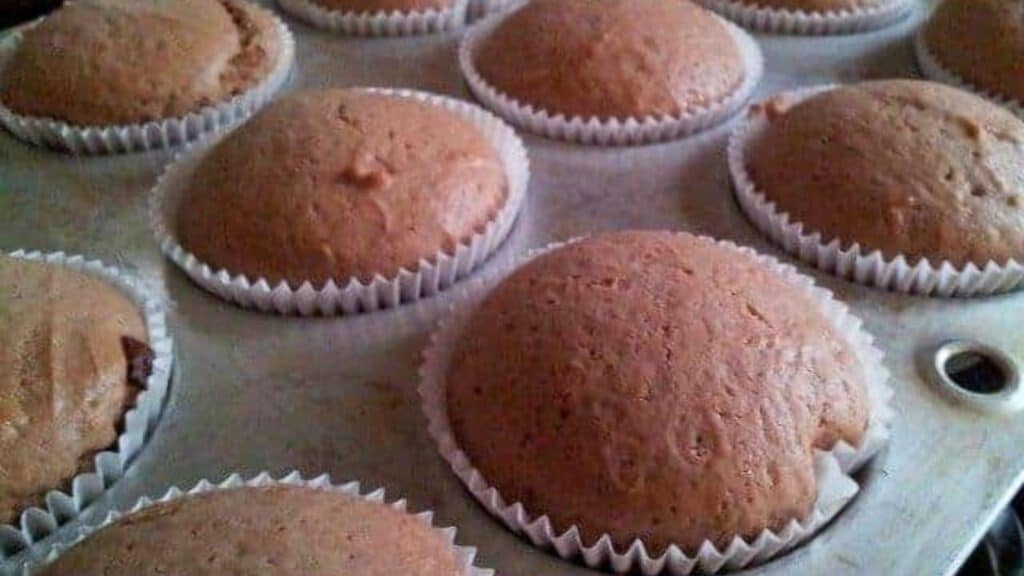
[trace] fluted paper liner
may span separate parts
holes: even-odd
[[[401,270],[393,277],[377,276],[367,284],[356,278],[331,280],[319,288],[309,281],[293,282],[282,281],[273,286],[263,278],[255,279],[203,263],[179,243],[174,232],[176,226],[175,217],[181,195],[206,152],[224,135],[205,140],[181,153],[158,180],[151,199],[150,216],[155,236],[165,255],[174,262],[196,283],[224,299],[244,307],[286,315],[343,315],[375,311],[432,296],[472,273],[498,248],[510,232],[525,199],[529,177],[529,164],[525,147],[513,130],[493,115],[474,105],[454,99],[417,91],[367,88],[371,92],[391,96],[414,99],[452,111],[478,128],[493,147],[504,165],[508,189],[505,204],[483,230],[457,246],[453,252],[438,251],[435,255],[420,260],[415,268]]]
[[[0,103],[0,123],[17,138],[37,146],[43,146],[78,154],[92,155],[129,153],[168,148],[195,140],[205,134],[219,130],[243,120],[268,102],[286,81],[295,58],[295,40],[288,28],[276,15],[266,11],[273,21],[275,30],[280,40],[280,50],[275,64],[268,75],[254,86],[227,100],[178,117],[161,119],[143,123],[111,126],[81,126],[50,118],[19,115]],[[21,39],[21,30],[0,41],[0,75],[8,63]]]
[[[738,45],[745,67],[744,80],[731,95],[709,106],[696,106],[677,116],[618,119],[585,118],[578,116],[568,118],[563,114],[555,114],[518,100],[499,91],[482,77],[475,66],[474,58],[480,44],[502,21],[506,14],[499,14],[488,18],[468,31],[459,47],[459,66],[470,90],[481,103],[517,127],[548,138],[591,145],[616,146],[645,144],[675,139],[711,128],[734,115],[750,98],[762,76],[764,67],[763,57],[756,41],[746,33],[728,21],[721,20]]]
[[[456,0],[451,8],[404,12],[400,11],[362,12],[331,10],[309,0],[277,0],[278,5],[286,12],[317,28],[352,36],[404,36],[439,33],[457,29],[465,25],[468,0]]]
[[[60,252],[54,253],[27,252],[19,250],[9,256],[59,266],[96,277],[107,282],[125,293],[137,304],[145,323],[149,348],[154,352],[152,371],[136,399],[135,405],[124,414],[124,429],[117,439],[115,446],[94,455],[94,471],[76,475],[69,484],[72,488],[67,494],[56,487],[45,495],[46,510],[33,507],[21,513],[18,526],[0,524],[0,559],[5,559],[27,548],[50,535],[62,525],[76,518],[112,485],[121,478],[149,439],[160,416],[167,393],[172,365],[172,341],[168,333],[162,306],[133,280],[117,268],[105,266],[102,262]]]
[[[163,503],[194,495],[216,491],[248,487],[289,486],[336,492],[355,498],[388,507],[413,516],[426,525],[438,531],[449,546],[464,576],[494,576],[494,570],[475,567],[476,548],[455,545],[457,529],[453,527],[442,528],[434,526],[432,510],[412,514],[405,499],[388,502],[383,488],[364,493],[359,482],[351,482],[344,484],[334,484],[328,474],[305,480],[297,470],[277,479],[268,472],[262,472],[250,479],[245,479],[238,473],[232,474],[218,484],[204,479],[187,491],[173,486],[161,497],[156,500],[144,497],[140,499],[126,512],[111,511],[100,524],[81,528],[71,544],[56,544],[45,550],[36,550],[38,559],[32,559],[21,569],[22,576],[29,576],[53,561],[64,552],[85,539],[90,535],[114,523],[119,519],[156,504]]]
[[[859,485],[849,476],[881,449],[888,440],[893,413],[889,405],[893,393],[887,382],[890,375],[882,362],[882,353],[873,346],[873,337],[861,329],[861,321],[844,305],[834,300],[830,292],[815,286],[810,278],[797,272],[795,268],[731,243],[719,241],[719,245],[752,257],[818,302],[823,313],[849,343],[864,368],[870,412],[868,427],[860,447],[854,447],[842,441],[829,452],[816,451],[814,463],[818,494],[811,514],[805,518],[792,520],[780,531],[766,530],[750,541],[736,536],[723,551],[707,540],[692,556],[673,544],[660,556],[651,556],[639,538],[626,549],[617,549],[607,533],[590,544],[583,542],[576,525],[557,535],[548,517],[525,509],[520,502],[509,503],[473,465],[458,445],[448,418],[445,379],[450,358],[465,327],[475,309],[493,287],[514,270],[537,255],[558,248],[563,244],[553,244],[524,257],[520,263],[486,279],[477,279],[457,296],[447,317],[441,321],[426,350],[420,372],[419,392],[429,431],[443,457],[477,500],[512,531],[527,538],[533,545],[549,550],[566,559],[579,559],[589,567],[603,567],[619,573],[688,575],[698,570],[707,573],[738,569],[768,560],[809,538],[837,514],[858,493]]]
[[[982,264],[971,263],[958,267],[946,260],[934,265],[926,258],[913,263],[904,255],[887,258],[878,250],[873,250],[846,239],[837,239],[827,242],[821,231],[807,229],[803,223],[793,221],[788,213],[782,212],[759,191],[746,169],[746,148],[753,135],[768,126],[763,116],[749,112],[743,121],[736,125],[728,143],[728,163],[736,199],[748,219],[766,236],[789,253],[818,268],[857,283],[903,293],[947,297],[977,297],[1012,291],[1024,284],[1024,265],[1012,260],[1001,266],[992,261]],[[825,86],[786,92],[778,96],[792,105],[834,87]]]
[[[983,88],[966,80],[943,65],[927,46],[925,28],[924,26],[918,30],[914,40],[915,54],[920,69],[924,76],[932,80],[950,85],[975,94],[1008,109],[1019,117],[1024,119],[1024,103],[1010,97],[999,94],[994,91]]]
[[[883,28],[902,20],[912,12],[913,4],[910,0],[891,0],[881,5],[873,7],[821,12],[814,12],[764,7],[734,0],[696,0],[697,3],[726,17],[743,27],[760,32],[795,35],[829,35],[859,33]]]

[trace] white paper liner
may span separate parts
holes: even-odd
[[[275,31],[279,37],[280,50],[276,62],[267,77],[251,88],[229,100],[177,117],[157,120],[139,124],[108,126],[79,126],[50,118],[19,115],[0,103],[0,123],[17,138],[37,146],[43,146],[76,154],[92,155],[129,153],[168,148],[192,141],[205,134],[219,130],[243,120],[270,100],[286,81],[295,58],[295,40],[287,26],[273,13],[263,10],[273,20]],[[0,74],[2,74],[21,39],[22,31],[18,31],[0,41]]]
[[[991,90],[987,90],[975,84],[969,82],[942,65],[927,46],[925,35],[925,27],[921,27],[915,36],[914,44],[916,58],[920,69],[924,76],[932,80],[950,85],[975,94],[1008,109],[1019,117],[1024,119],[1024,103],[1012,98],[1001,95]]]
[[[76,475],[72,480],[70,494],[54,489],[45,495],[46,510],[34,507],[26,510],[20,515],[19,526],[0,525],[0,561],[16,554],[50,535],[62,525],[76,518],[122,476],[140,452],[153,432],[161,413],[168,389],[173,360],[172,341],[168,333],[163,310],[159,303],[132,279],[116,268],[106,266],[101,262],[61,253],[25,252],[20,250],[10,254],[12,257],[41,262],[95,276],[113,285],[129,296],[138,306],[145,322],[149,347],[154,353],[152,369],[144,388],[137,396],[135,406],[126,412],[124,418],[124,429],[117,439],[115,447],[96,454],[94,458],[94,471]]]
[[[467,21],[473,21],[507,9],[516,4],[519,0],[469,0],[467,15]]]
[[[484,105],[519,128],[551,139],[562,140],[583,144],[609,146],[638,145],[670,140],[699,132],[721,123],[735,114],[752,95],[763,74],[764,66],[763,56],[757,43],[751,36],[726,20],[721,20],[737,43],[745,66],[745,75],[742,83],[729,97],[710,106],[696,107],[676,117],[671,116],[621,119],[584,118],[577,116],[568,119],[564,114],[554,114],[516,99],[497,90],[480,75],[474,63],[474,56],[480,44],[503,21],[504,15],[496,15],[476,25],[467,32],[459,47],[459,64],[470,91]]]
[[[438,531],[450,547],[464,576],[493,576],[495,571],[474,566],[476,551],[474,547],[459,546],[455,544],[457,529],[453,527],[434,527],[432,510],[412,514],[405,499],[388,502],[383,488],[364,493],[358,481],[335,485],[328,474],[305,480],[297,470],[278,479],[267,472],[262,472],[250,479],[245,479],[238,473],[232,474],[218,484],[203,479],[191,489],[184,491],[177,487],[172,487],[161,497],[155,501],[146,497],[141,498],[126,512],[111,511],[101,523],[80,528],[77,536],[71,543],[54,545],[45,550],[34,550],[36,558],[24,565],[21,572],[22,576],[29,576],[53,561],[65,551],[84,540],[91,534],[108,526],[121,518],[158,503],[163,503],[202,493],[246,487],[264,487],[282,485],[337,492],[347,496],[382,505],[413,516],[426,525]]]
[[[468,0],[456,0],[454,7],[439,10],[435,9],[407,12],[396,11],[390,12],[346,12],[331,10],[317,4],[311,0],[277,0],[278,5],[286,12],[314,27],[350,36],[367,36],[390,37],[441,33],[461,28],[466,22]]]
[[[903,293],[947,297],[977,297],[1012,291],[1024,284],[1024,265],[1012,260],[1001,266],[991,261],[981,266],[971,263],[958,268],[946,260],[935,266],[923,258],[913,265],[904,254],[888,260],[881,252],[839,239],[825,242],[821,231],[805,230],[804,224],[791,220],[788,213],[782,212],[757,189],[746,169],[745,150],[753,134],[765,128],[768,123],[761,117],[754,118],[749,112],[735,127],[728,143],[728,163],[736,200],[749,221],[768,238],[791,254],[820,269],[857,283]],[[792,104],[833,88],[827,85],[782,93],[778,95]]]
[[[777,533],[767,529],[751,542],[736,536],[725,550],[718,550],[712,542],[706,540],[695,555],[689,555],[673,544],[660,556],[652,557],[638,538],[625,550],[617,549],[607,533],[592,543],[584,543],[576,525],[557,535],[547,516],[534,516],[518,502],[509,504],[472,464],[458,445],[448,418],[445,378],[451,355],[473,312],[489,291],[506,276],[532,258],[565,245],[553,244],[524,256],[520,262],[486,279],[477,279],[453,301],[450,312],[431,336],[420,370],[419,392],[429,431],[443,457],[477,500],[512,531],[526,538],[536,546],[553,552],[565,559],[579,559],[590,568],[602,567],[621,574],[633,571],[647,575],[662,574],[687,575],[697,571],[710,574],[725,570],[734,570],[768,560],[808,539],[833,518],[859,492],[859,485],[849,476],[876,454],[887,443],[894,414],[889,404],[894,391],[888,386],[889,373],[882,361],[883,353],[873,346],[873,337],[861,328],[862,322],[826,290],[815,286],[812,279],[799,273],[794,267],[735,244],[702,237],[705,242],[712,242],[752,257],[819,302],[825,315],[850,344],[864,368],[870,412],[868,428],[860,447],[854,447],[841,440],[830,452],[816,451],[814,462],[818,496],[810,517],[793,520]]]
[[[696,0],[697,3],[726,17],[743,27],[761,32],[796,35],[829,35],[859,33],[884,28],[907,17],[913,11],[913,3],[908,0],[891,0],[885,4],[870,8],[822,12],[808,12],[800,10],[789,10],[756,6],[739,2],[735,0]]]
[[[332,279],[318,289],[309,281],[293,286],[284,280],[273,286],[263,278],[254,279],[222,269],[218,270],[200,261],[180,244],[174,234],[176,209],[181,195],[204,155],[224,134],[200,142],[181,153],[158,180],[151,199],[150,218],[156,239],[165,255],[173,261],[196,283],[224,299],[244,307],[286,315],[346,315],[389,308],[435,295],[473,272],[499,247],[511,230],[526,197],[530,172],[526,149],[516,133],[501,120],[479,107],[459,100],[418,91],[365,88],[372,93],[413,99],[442,107],[457,114],[480,130],[497,152],[505,168],[508,189],[505,204],[485,229],[459,245],[452,253],[440,251],[428,259],[421,259],[415,269],[400,269],[397,275],[386,278],[379,275],[367,284],[356,278],[345,279],[339,284]]]

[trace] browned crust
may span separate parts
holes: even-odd
[[[177,9],[170,2],[157,9],[153,3],[143,1],[141,10],[134,12],[115,0],[83,0],[60,9],[25,34],[0,79],[0,100],[15,113],[26,116],[51,118],[82,126],[99,126],[133,124],[181,116],[229,99],[247,90],[266,77],[276,63],[281,48],[279,34],[271,15],[244,0],[191,0]],[[223,68],[214,79],[208,77],[223,58]]]
[[[946,260],[957,266],[1024,259],[1024,148],[1024,123],[1007,111],[971,94],[943,85],[917,81],[877,81],[853,85],[815,96],[781,113],[747,146],[747,169],[757,189],[794,221],[804,223],[807,231],[821,232],[826,243],[839,238],[846,247],[858,242],[865,251],[881,250],[888,259],[902,254],[913,264],[925,257],[935,266]]]
[[[736,535],[752,539],[766,529],[780,529],[791,520],[806,517],[816,497],[812,450],[832,448],[839,438],[858,446],[868,425],[868,407],[864,370],[850,345],[822,313],[816,301],[750,257],[692,236],[665,232],[625,232],[592,237],[535,258],[500,284],[474,313],[453,353],[446,381],[448,412],[455,437],[471,462],[509,503],[520,502],[533,515],[547,514],[558,534],[575,524],[588,545],[606,532],[621,550],[639,538],[655,556],[672,543],[693,554],[706,539],[722,547]]]

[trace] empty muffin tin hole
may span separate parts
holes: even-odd
[[[1024,403],[1018,366],[1014,360],[998,349],[977,342],[955,341],[941,345],[935,352],[933,366],[933,375],[939,384],[956,399],[987,411],[1006,411],[1019,409]]]
[[[991,394],[996,393],[1005,388],[1008,376],[1002,365],[989,356],[974,350],[965,350],[956,353],[947,358],[944,365],[944,370],[947,377],[960,387],[973,392],[984,394]]]

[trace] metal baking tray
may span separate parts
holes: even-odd
[[[0,249],[28,248],[82,253],[134,271],[154,292],[166,298],[176,349],[176,376],[165,413],[152,440],[123,480],[82,517],[86,522],[173,485],[188,486],[203,478],[219,479],[232,472],[328,472],[337,480],[355,479],[409,498],[415,509],[435,509],[440,523],[459,527],[459,542],[479,547],[479,563],[509,575],[581,575],[595,572],[540,551],[504,529],[471,498],[437,453],[427,433],[415,391],[417,363],[427,334],[450,298],[445,296],[374,315],[329,319],[282,318],[239,309],[199,289],[162,257],[146,225],[148,191],[170,152],[81,159],[25,145],[0,133]],[[924,375],[934,346],[950,339],[975,339],[999,348],[1018,361],[1024,359],[1024,293],[977,300],[944,300],[905,296],[851,284],[800,266],[854,308],[878,339],[894,377],[896,419],[890,446],[862,473],[863,493],[828,527],[808,544],[751,572],[757,574],[937,574],[955,571],[1020,484],[1024,470],[1024,418],[977,411],[945,394]],[[530,196],[514,232],[484,274],[531,247],[598,231],[627,228],[681,229],[733,240],[789,260],[760,236],[742,216],[731,195],[724,159],[728,125],[681,141],[635,148],[589,148],[526,137],[533,168]],[[359,85],[411,87],[468,98],[456,65],[457,35],[400,39],[345,39],[288,20],[298,39],[297,69],[288,89]],[[911,37],[931,5],[919,4],[910,19],[881,32],[821,38],[759,36],[768,67],[758,97],[793,87],[874,78],[916,76]]]

